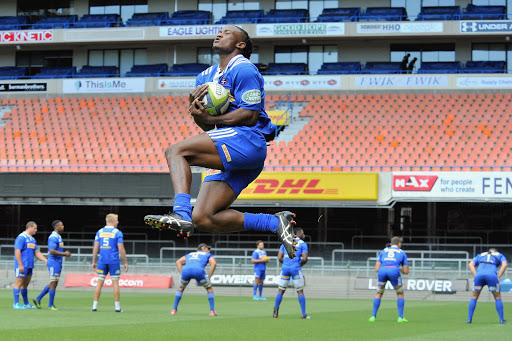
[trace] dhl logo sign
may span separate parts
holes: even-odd
[[[269,200],[273,199],[282,200],[377,200],[378,190],[378,177],[376,173],[301,173],[263,173],[240,194],[239,199],[248,199]]]

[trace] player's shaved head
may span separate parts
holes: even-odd
[[[492,252],[497,252],[498,250],[497,249],[493,247],[494,248],[490,248],[489,251]]]
[[[402,241],[401,237],[395,236],[391,238],[390,244],[393,245],[398,245]]]

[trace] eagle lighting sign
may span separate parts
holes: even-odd
[[[377,200],[378,194],[378,175],[375,173],[263,173],[240,194],[239,199],[284,200]]]

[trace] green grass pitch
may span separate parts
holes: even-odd
[[[409,320],[408,324],[396,324],[397,313],[395,300],[383,300],[376,323],[367,322],[371,312],[372,300],[320,299],[307,299],[307,312],[312,316],[312,320],[301,320],[298,301],[292,292],[282,300],[279,319],[272,319],[273,298],[267,289],[268,301],[253,301],[251,297],[216,296],[217,317],[210,317],[206,295],[183,295],[177,315],[173,316],[169,314],[175,293],[121,293],[121,303],[124,313],[115,313],[111,291],[104,291],[97,312],[90,312],[93,292],[57,291],[55,304],[60,311],[36,310],[12,310],[12,290],[0,290],[0,340],[162,340],[317,340],[489,340],[508,340],[512,334],[512,325],[499,325],[493,302],[479,302],[471,325],[465,324],[468,302],[431,302],[406,300],[405,317]],[[505,303],[505,319],[512,314],[512,304]],[[30,301],[38,292],[30,290],[29,295]],[[47,296],[42,303],[47,306]]]

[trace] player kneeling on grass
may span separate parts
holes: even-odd
[[[57,310],[54,304],[54,300],[57,286],[61,274],[63,257],[71,258],[71,252],[63,250],[64,244],[62,239],[61,232],[64,231],[64,226],[63,222],[59,220],[56,220],[51,223],[54,230],[48,238],[48,258],[47,265],[50,275],[50,282],[33,301],[34,305],[39,309],[41,308],[41,299],[49,292],[49,301],[48,310]]]
[[[378,274],[377,293],[373,303],[373,313],[369,320],[370,322],[374,322],[376,319],[377,313],[380,306],[382,296],[384,292],[387,281],[389,281],[395,289],[397,296],[398,317],[397,322],[409,322],[403,317],[404,307],[404,290],[401,275],[401,273],[408,274],[409,270],[406,253],[401,248],[401,238],[396,236],[391,239],[391,245],[380,252],[378,259],[375,265],[375,270]]]
[[[500,278],[506,270],[508,263],[504,255],[498,252],[494,247],[489,250],[478,255],[469,263],[468,267],[475,277],[473,284],[473,290],[472,297],[469,304],[467,323],[471,323],[476,304],[483,286],[487,285],[489,290],[493,295],[495,299],[495,304],[500,320],[500,324],[505,324],[503,304],[501,299],[500,288]],[[497,268],[501,265],[502,266],[497,274]]]
[[[214,295],[212,286],[210,279],[214,272],[216,267],[216,261],[210,252],[211,246],[210,246],[203,243],[199,244],[196,252],[192,252],[182,257],[176,262],[177,268],[181,275],[180,282],[180,286],[177,290],[175,297],[174,305],[170,315],[175,315],[184,290],[189,283],[191,279],[194,279],[206,289],[210,308],[210,316],[216,316],[214,305]],[[207,264],[210,264],[210,269],[208,276],[204,270]]]

